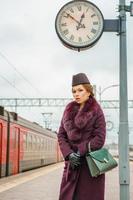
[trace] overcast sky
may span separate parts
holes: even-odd
[[[115,33],[104,33],[96,45],[90,49],[81,52],[77,52],[64,47],[57,37],[55,30],[55,21],[56,15],[60,8],[69,1],[63,0],[59,0],[55,1],[51,0],[0,0],[0,67],[1,71],[0,80],[0,98],[9,97],[71,97],[71,79],[72,75],[81,72],[83,72],[87,74],[92,84],[96,85],[98,91],[100,86],[102,89],[110,85],[119,84],[119,36]],[[133,32],[133,19],[128,12],[127,15],[127,59],[128,63],[127,67],[128,73],[128,93],[129,99],[133,99],[133,83],[132,79],[133,71],[133,58],[132,54],[133,50],[132,40]],[[96,4],[101,10],[105,19],[116,19],[119,14],[117,10],[119,2],[113,0],[109,1],[105,0],[99,1],[93,0],[92,2]],[[107,89],[103,94],[102,99],[118,99],[118,87]],[[129,5],[131,1],[127,1],[127,5]]]

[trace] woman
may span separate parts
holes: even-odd
[[[97,102],[94,97],[93,90],[87,77],[84,73],[80,73],[73,76],[72,83],[72,90],[73,96],[75,101],[70,102],[66,107],[63,116],[59,130],[58,135],[58,139],[61,150],[65,160],[65,165],[61,184],[59,200],[104,200],[105,175],[103,174],[95,178],[91,176],[86,161],[85,156],[88,151],[88,146],[93,151],[99,149],[104,145],[106,130],[105,126],[105,121],[104,116],[99,104]]]

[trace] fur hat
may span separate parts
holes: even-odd
[[[90,83],[87,76],[85,76],[87,75],[83,73],[79,73],[75,75],[73,75],[72,80],[72,86],[74,86],[82,84],[90,84]]]

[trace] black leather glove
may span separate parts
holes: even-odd
[[[75,168],[79,167],[80,163],[80,154],[78,153],[71,153],[69,156],[70,166],[71,164],[72,169],[77,169]]]

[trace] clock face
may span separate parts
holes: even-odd
[[[56,18],[55,25],[56,30],[57,34],[63,43],[68,46],[74,48],[80,49],[89,47],[95,44],[102,34],[103,30],[103,16],[99,9],[92,3],[88,1],[80,0],[76,0],[68,3],[63,6],[58,13]]]

